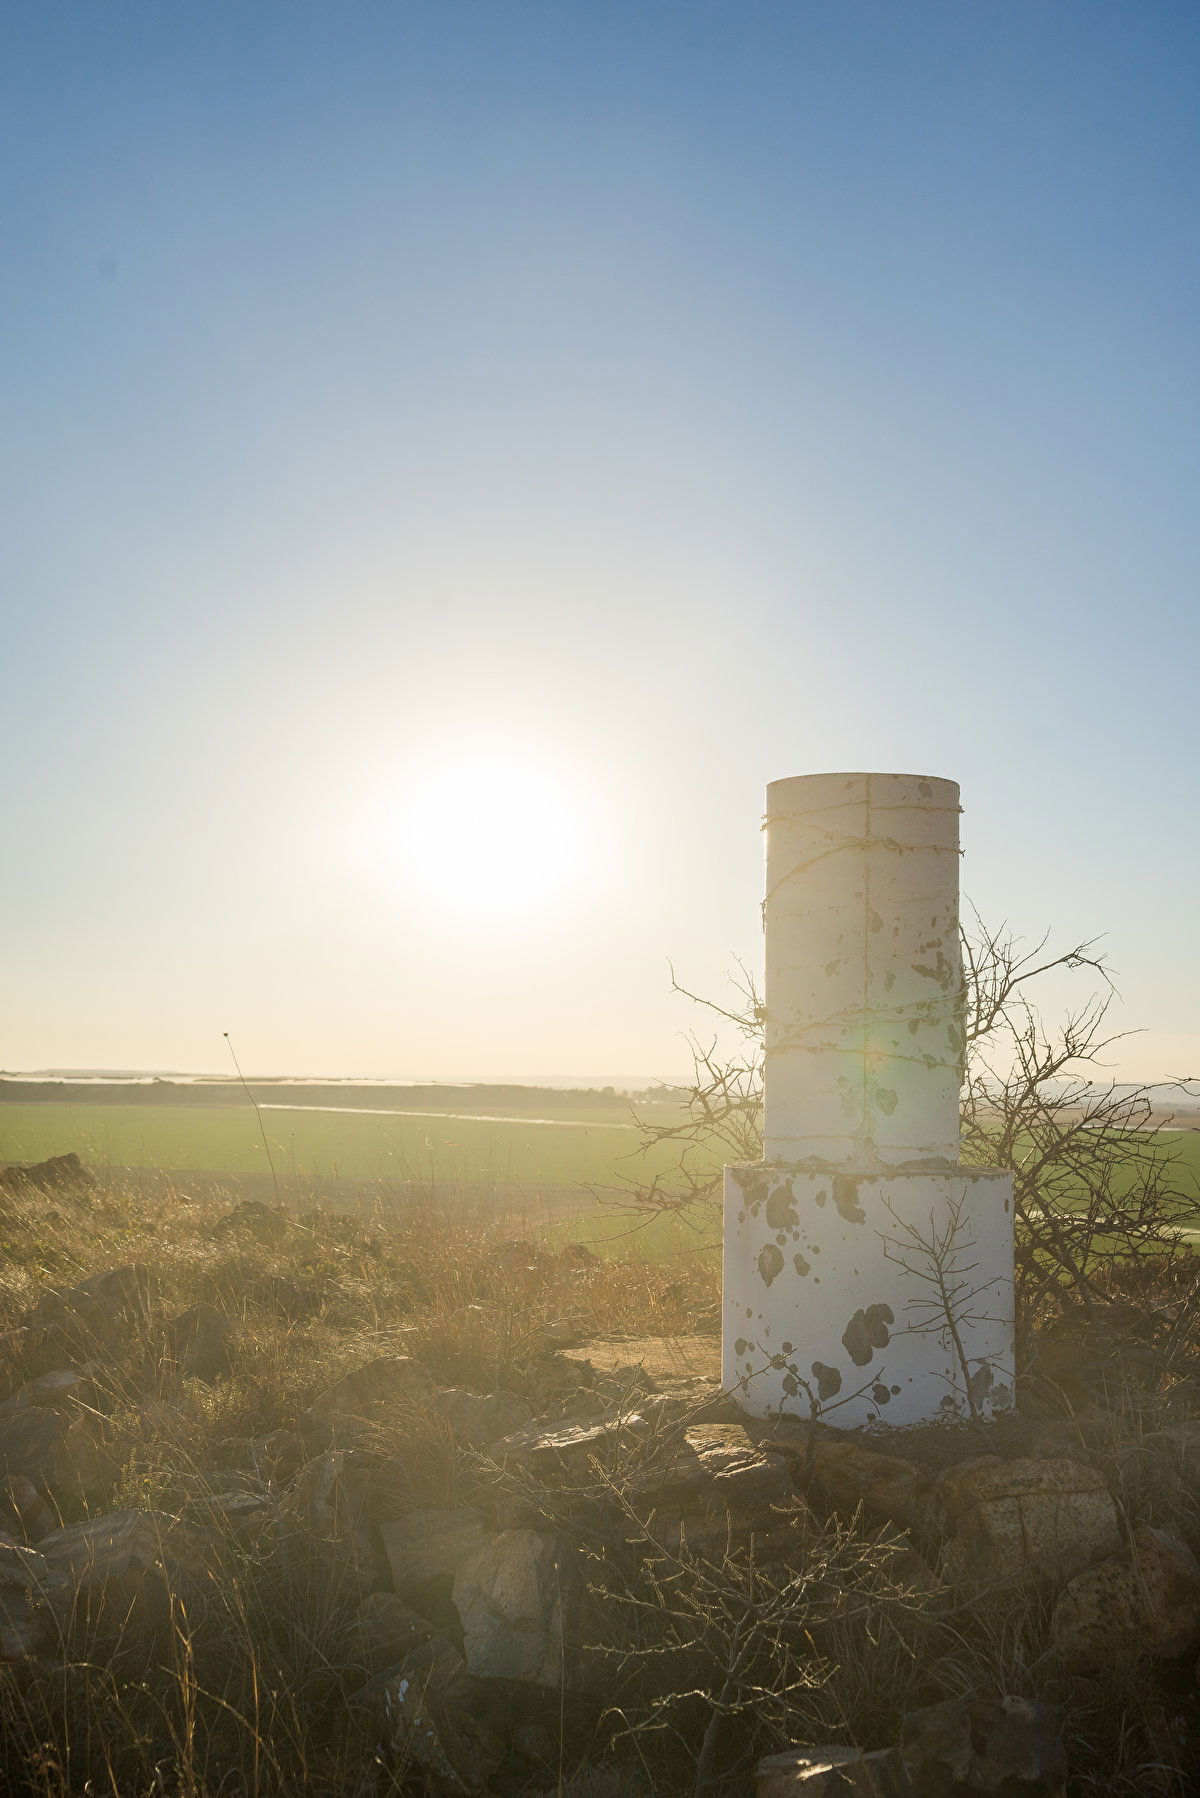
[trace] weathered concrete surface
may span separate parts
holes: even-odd
[[[889,1164],[958,1157],[958,1097],[963,1049],[958,911],[959,791],[953,781],[915,776],[859,773],[803,776],[774,782],[767,788],[765,933],[766,1067],[764,1158],[772,1162],[821,1158],[839,1165],[857,1158],[867,1145]]]
[[[748,1165],[726,1169],[724,1274],[725,1292],[724,1386],[752,1414],[788,1413],[826,1417],[840,1428],[876,1423],[903,1426],[969,1410],[958,1347],[929,1302],[931,1288],[921,1278],[929,1259],[905,1234],[906,1219],[926,1235],[956,1231],[955,1265],[970,1287],[987,1286],[969,1307],[975,1317],[959,1331],[975,1401],[983,1413],[1006,1407],[1012,1399],[1011,1187],[1008,1176],[971,1168],[934,1174],[894,1168],[848,1173],[826,1167]]]
[[[773,782],[767,792],[764,1160],[725,1171],[723,1384],[754,1415],[829,1416],[840,1427],[907,1424],[1002,1409],[1012,1402],[1012,1213],[1009,1175],[959,1165],[959,1098],[964,1048],[963,987],[958,934],[958,790],[955,783],[923,776],[837,773]],[[929,1275],[936,1271],[949,1298],[950,1318]]]

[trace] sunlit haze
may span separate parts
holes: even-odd
[[[1120,986],[1118,1071],[1149,1076],[1198,1070],[1197,410],[1200,15],[1193,6],[1048,0],[540,4],[46,4],[8,8],[2,68],[4,785],[4,1066],[226,1070],[224,1030],[252,1071],[408,1078],[678,1075],[695,1015],[670,982],[722,998],[733,961],[761,962],[762,804],[769,779],[839,768],[930,772],[962,783],[965,891],[986,918],[1061,944],[1103,934]]]

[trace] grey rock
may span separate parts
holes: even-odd
[[[310,1427],[329,1440],[350,1440],[361,1436],[373,1427],[394,1421],[405,1409],[429,1399],[434,1385],[425,1367],[408,1356],[387,1356],[378,1358],[342,1377],[316,1399],[306,1416]]]
[[[847,1798],[854,1793],[866,1798],[908,1798],[911,1789],[901,1757],[895,1747],[872,1752],[838,1745],[794,1749],[764,1759],[757,1765],[754,1798]]]
[[[943,1516],[936,1482],[923,1465],[899,1456],[884,1454],[857,1441],[820,1435],[789,1444],[782,1438],[777,1446],[792,1455],[799,1479],[806,1469],[827,1498],[845,1514],[861,1509],[868,1518],[886,1520],[933,1534],[942,1528]]]
[[[401,1593],[411,1590],[432,1578],[454,1576],[462,1565],[480,1550],[486,1539],[486,1530],[478,1513],[466,1507],[452,1508],[414,1508],[401,1516],[381,1523],[379,1531],[396,1590]]]
[[[213,1534],[167,1514],[147,1511],[118,1511],[53,1531],[38,1546],[51,1575],[65,1575],[74,1591],[76,1608],[118,1633],[135,1626],[157,1627],[169,1621],[172,1594],[182,1596],[192,1606],[208,1592],[221,1563],[219,1541]]]
[[[33,1189],[45,1192],[62,1191],[86,1191],[96,1186],[96,1177],[81,1161],[76,1153],[72,1152],[36,1163],[25,1165],[12,1164],[0,1169],[0,1190],[19,1192]]]
[[[363,1664],[371,1675],[393,1668],[415,1649],[429,1643],[436,1633],[432,1625],[394,1593],[374,1592],[366,1597],[355,1614],[350,1627],[350,1653]]]
[[[247,1235],[261,1242],[278,1242],[286,1236],[290,1227],[289,1220],[282,1208],[272,1207],[258,1201],[241,1201],[212,1227],[214,1236]]]
[[[1144,1525],[1134,1532],[1131,1555],[1114,1557],[1075,1576],[1060,1593],[1053,1612],[1052,1632],[1057,1654],[1064,1667],[1082,1670],[1125,1661],[1139,1654],[1166,1660],[1178,1658],[1200,1644],[1200,1565],[1185,1543],[1168,1533]]]
[[[41,1406],[29,1406],[0,1419],[0,1476],[11,1483],[20,1478],[42,1494],[49,1494],[65,1502],[101,1488],[112,1475],[113,1465],[103,1446],[97,1421],[86,1414],[72,1418]]]
[[[429,1409],[448,1423],[457,1440],[467,1447],[485,1451],[529,1423],[533,1413],[527,1402],[514,1393],[502,1392],[481,1396],[468,1391],[450,1388],[433,1393],[429,1401]]]
[[[30,1407],[73,1412],[82,1403],[91,1403],[95,1393],[94,1381],[87,1371],[70,1368],[53,1370],[24,1383],[6,1400],[0,1405],[0,1418]]]
[[[480,1689],[482,1683],[471,1679],[459,1654],[441,1637],[410,1653],[388,1680],[384,1692],[386,1727],[390,1748],[402,1765],[415,1767],[432,1782],[433,1787],[473,1798],[482,1798],[507,1746],[496,1699]]]
[[[31,1336],[47,1348],[72,1356],[93,1356],[127,1339],[134,1328],[146,1323],[157,1283],[150,1269],[142,1264],[130,1264],[93,1275],[74,1287],[51,1289],[26,1314],[25,1325]]]
[[[940,1493],[955,1534],[948,1553],[948,1571],[985,1581],[1029,1574],[1063,1580],[1116,1552],[1122,1543],[1118,1510],[1101,1474],[1094,1468],[1069,1460],[1003,1460],[985,1455],[950,1469],[940,1480]]]
[[[795,1518],[780,1512],[793,1498],[792,1476],[787,1459],[753,1442],[744,1427],[736,1424],[694,1424],[669,1442],[650,1467],[630,1484],[628,1495],[632,1508],[643,1520],[650,1538],[674,1549],[684,1538],[696,1550],[717,1546],[728,1537],[744,1542],[753,1536],[763,1550],[789,1545],[795,1534]]]
[[[1008,1695],[998,1701],[969,1701],[953,1699],[908,1713],[902,1723],[900,1749],[915,1798],[943,1798],[951,1792],[1004,1794],[1004,1798],[1036,1798],[1061,1792],[1069,1770],[1062,1736],[1063,1708]]]
[[[634,1412],[607,1422],[584,1424],[535,1424],[509,1435],[496,1445],[497,1457],[523,1465],[548,1487],[595,1481],[598,1473],[613,1473],[628,1450],[650,1433],[650,1425],[644,1417]]]
[[[461,1566],[454,1580],[453,1599],[463,1627],[464,1651],[469,1671],[483,1677],[519,1680],[557,1690],[572,1683],[566,1659],[565,1611],[569,1612],[578,1590],[578,1578],[567,1545],[559,1538],[526,1528],[499,1532]]]
[[[231,1329],[229,1317],[212,1303],[200,1302],[187,1309],[167,1325],[168,1350],[184,1374],[207,1382],[227,1370]]]

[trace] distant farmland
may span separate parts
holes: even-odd
[[[617,1185],[672,1165],[670,1149],[643,1154],[627,1108],[611,1100],[606,1106],[563,1107],[550,1116],[264,1108],[263,1121],[279,1175],[447,1185],[502,1183],[524,1186]],[[267,1160],[253,1108],[230,1097],[227,1103],[99,1103],[70,1099],[0,1103],[0,1161],[30,1162],[73,1150],[97,1168],[137,1168],[236,1174],[268,1174]],[[543,1095],[529,1093],[530,1111]]]

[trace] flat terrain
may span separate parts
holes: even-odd
[[[619,1186],[673,1164],[670,1149],[643,1154],[627,1109],[615,1106],[596,1116],[542,1118],[404,1112],[298,1109],[263,1109],[263,1119],[278,1175],[439,1184],[443,1187],[470,1184]],[[144,1168],[238,1174],[267,1174],[267,1160],[254,1110],[245,1101],[220,1105],[49,1103],[0,1104],[0,1161],[30,1162],[73,1150],[95,1168]]]

